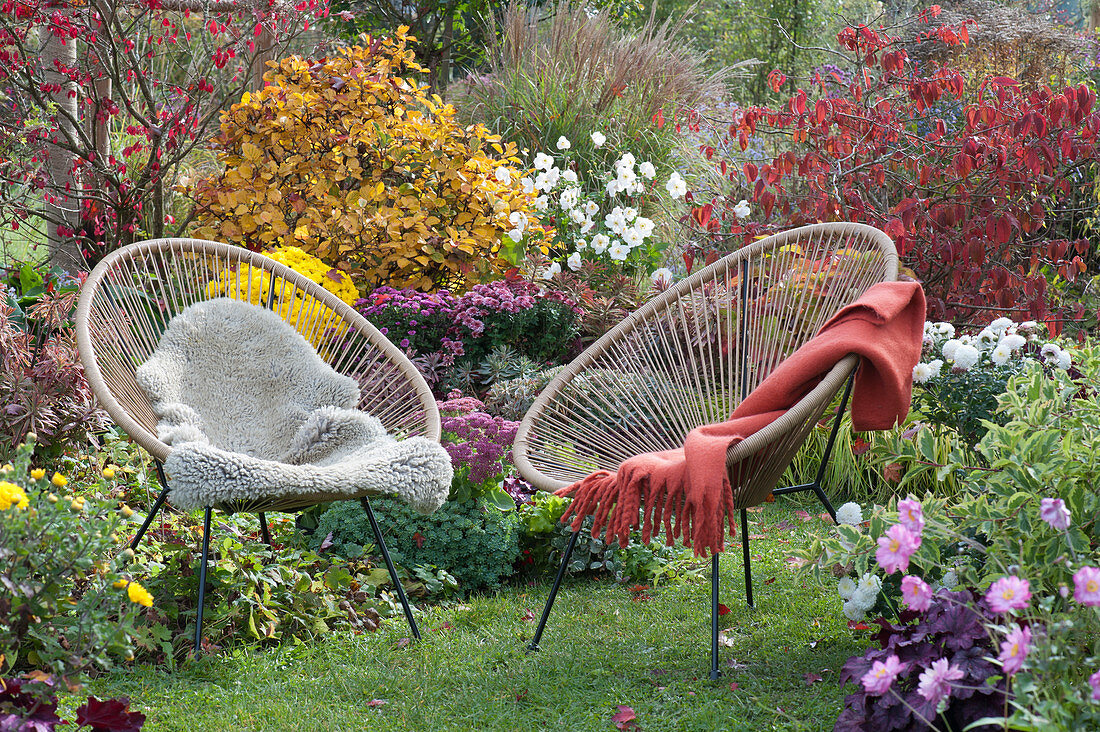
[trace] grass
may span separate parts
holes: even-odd
[[[419,619],[425,638],[409,644],[403,619],[390,620],[373,634],[329,638],[313,644],[279,648],[236,647],[174,669],[144,666],[118,671],[92,681],[85,690],[100,696],[129,695],[134,707],[149,715],[145,730],[378,730],[614,730],[617,704],[632,707],[641,730],[831,730],[846,692],[837,685],[838,671],[848,657],[866,647],[847,627],[836,592],[791,569],[790,551],[827,527],[820,518],[800,519],[789,502],[750,515],[756,610],[745,605],[739,543],[721,556],[722,601],[731,611],[719,619],[731,646],[719,649],[724,676],[717,684],[709,680],[709,581],[682,582],[640,592],[606,580],[577,580],[563,585],[539,653],[524,653],[548,590],[548,580],[471,598],[449,607],[428,607]],[[823,680],[809,684],[806,674],[818,674]]]

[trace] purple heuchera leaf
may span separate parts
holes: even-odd
[[[129,712],[129,700],[125,697],[100,701],[92,695],[87,703],[76,710],[76,721],[78,725],[91,727],[93,732],[139,732],[144,724],[146,717],[141,712]]]

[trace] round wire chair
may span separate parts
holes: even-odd
[[[101,405],[127,434],[155,458],[162,490],[131,545],[135,549],[170,493],[170,483],[161,466],[172,448],[157,436],[157,420],[149,399],[135,378],[136,369],[153,354],[170,319],[192,304],[222,296],[248,302],[276,311],[314,346],[321,358],[339,373],[356,379],[361,391],[357,408],[378,418],[390,433],[402,437],[422,436],[438,442],[441,432],[440,416],[430,388],[410,360],[358,312],[313,280],[268,257],[233,245],[196,239],[172,238],[139,242],[111,252],[94,269],[83,284],[76,314],[76,339],[89,384]],[[314,494],[218,506],[221,510],[258,512],[263,539],[270,543],[265,511],[295,511],[322,502],[349,498],[347,494],[331,495]],[[415,636],[420,637],[366,496],[360,496]],[[200,649],[202,609],[212,507],[206,508],[195,650]]]
[[[689,430],[728,419],[734,408],[788,356],[813,336],[828,319],[876,283],[897,280],[898,257],[891,238],[877,228],[855,223],[824,223],[798,228],[754,242],[687,277],[641,307],[579,355],[540,394],[521,422],[512,452],[520,473],[538,489],[559,490],[600,469],[614,472],[623,461],[638,454],[680,448]],[[735,507],[740,508],[747,602],[753,605],[746,510],[780,494],[812,489],[835,519],[835,513],[820,484],[859,359],[851,354],[840,361],[817,385],[779,419],[728,449],[726,461]],[[805,439],[843,388],[844,392],[826,452],[815,481],[803,485],[775,488]],[[530,648],[536,649],[579,531],[573,534]],[[717,678],[717,558],[712,559],[712,676]]]

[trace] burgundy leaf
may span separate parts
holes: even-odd
[[[146,718],[141,712],[129,712],[129,700],[125,697],[101,701],[92,695],[86,704],[76,709],[76,721],[78,725],[91,727],[92,732],[137,732],[142,729]]]

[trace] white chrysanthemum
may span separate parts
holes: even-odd
[[[673,172],[666,185],[666,188],[673,199],[677,199],[683,197],[687,191],[686,183],[678,172]]]
[[[511,172],[505,166],[499,166],[495,171],[495,176],[498,181],[506,185],[510,185],[512,181]]]
[[[931,370],[931,378],[934,378],[940,376],[944,362],[940,359],[936,359],[928,363],[928,365]]]
[[[867,586],[859,586],[849,601],[865,612],[871,610],[876,603],[879,592],[878,588]]]
[[[557,262],[552,262],[541,274],[541,278],[548,281],[561,272],[561,265]]]
[[[1072,356],[1068,350],[1063,349],[1058,354],[1056,363],[1059,369],[1068,370],[1072,365]]]
[[[585,202],[583,209],[588,216],[595,216],[599,212],[600,208],[598,204],[590,200]]]
[[[857,585],[851,577],[846,576],[840,579],[837,588],[838,594],[842,600],[849,600],[855,593],[857,589]]]
[[[610,240],[609,237],[603,234],[596,234],[592,239],[591,243],[593,250],[596,254],[603,254],[607,249],[610,244]]]
[[[878,575],[869,572],[864,574],[863,574],[858,584],[858,590],[862,590],[868,588],[873,589],[876,593],[881,589],[882,581]]]
[[[638,166],[638,170],[641,176],[646,179],[652,179],[656,173],[654,165],[651,162],[647,161],[642,163]]]
[[[554,166],[554,161],[552,157],[544,153],[541,152],[536,154],[534,162],[534,168],[541,170],[547,170]]]
[[[1006,346],[1002,340],[991,353],[990,358],[993,364],[1000,366],[1006,364],[1012,356],[1012,350]]]
[[[836,513],[837,523],[855,526],[860,524],[863,519],[862,514],[862,510],[859,504],[854,502],[847,502],[838,508]]]
[[[1027,342],[1025,337],[1021,335],[1013,333],[1004,336],[998,346],[1004,346],[1013,352],[1014,352],[1023,347]]]
[[[1038,325],[1037,321],[1030,320],[1022,323],[1018,325],[1018,331],[1034,331],[1038,329]]]
[[[514,228],[522,232],[526,229],[529,223],[529,220],[525,213],[521,211],[514,211],[509,216],[509,221]]]
[[[865,610],[861,609],[853,600],[848,600],[843,604],[842,609],[843,613],[849,620],[856,621],[864,620],[865,614]]]
[[[962,344],[954,352],[952,360],[957,367],[964,369],[969,369],[976,365],[979,361],[981,353],[978,349],[968,344]]]
[[[634,221],[634,226],[645,239],[651,236],[654,230],[654,223],[650,218],[639,216]]]
[[[656,285],[663,284],[665,287],[671,285],[673,281],[673,272],[668,268],[662,267],[654,271],[650,276],[652,282]]]
[[[560,207],[566,210],[571,210],[577,207],[580,201],[581,189],[578,187],[569,187],[562,192],[559,198],[559,203]]]
[[[559,136],[556,145],[557,149],[562,150],[567,150],[571,148],[571,142],[564,136]]]
[[[932,377],[932,370],[930,364],[921,362],[915,365],[912,372],[912,379],[914,383],[923,384],[928,382]]]
[[[1040,356],[1049,363],[1054,363],[1057,359],[1057,354],[1062,350],[1057,344],[1051,343],[1045,343],[1040,350]]]
[[[591,139],[594,145],[598,148],[602,146],[606,141],[606,137],[602,132],[596,131],[591,134]]]
[[[749,216],[751,212],[751,209],[747,201],[743,199],[733,208],[733,213],[739,218],[744,218]]]
[[[1015,325],[1014,321],[1006,317],[1001,317],[990,323],[988,327],[996,333],[1003,335],[1008,328]]]
[[[999,342],[1000,335],[987,326],[978,335],[976,339],[977,346],[982,350],[987,350],[989,349]]]
[[[949,360],[953,360],[954,355],[957,348],[962,345],[961,341],[954,339],[948,339],[941,348],[941,352],[945,359]]]
[[[621,261],[625,261],[629,255],[630,249],[625,245],[617,240],[614,240],[608,249],[608,254],[612,260]]]
[[[940,322],[935,324],[934,328],[935,332],[939,337],[948,338],[954,338],[956,332],[954,327],[951,323],[945,322]]]
[[[575,252],[569,256],[567,260],[567,265],[571,270],[576,271],[580,269],[582,265],[582,257],[579,252]]]
[[[535,185],[533,179],[529,177],[523,177],[520,181],[524,193],[529,194],[533,194],[535,190]]]

